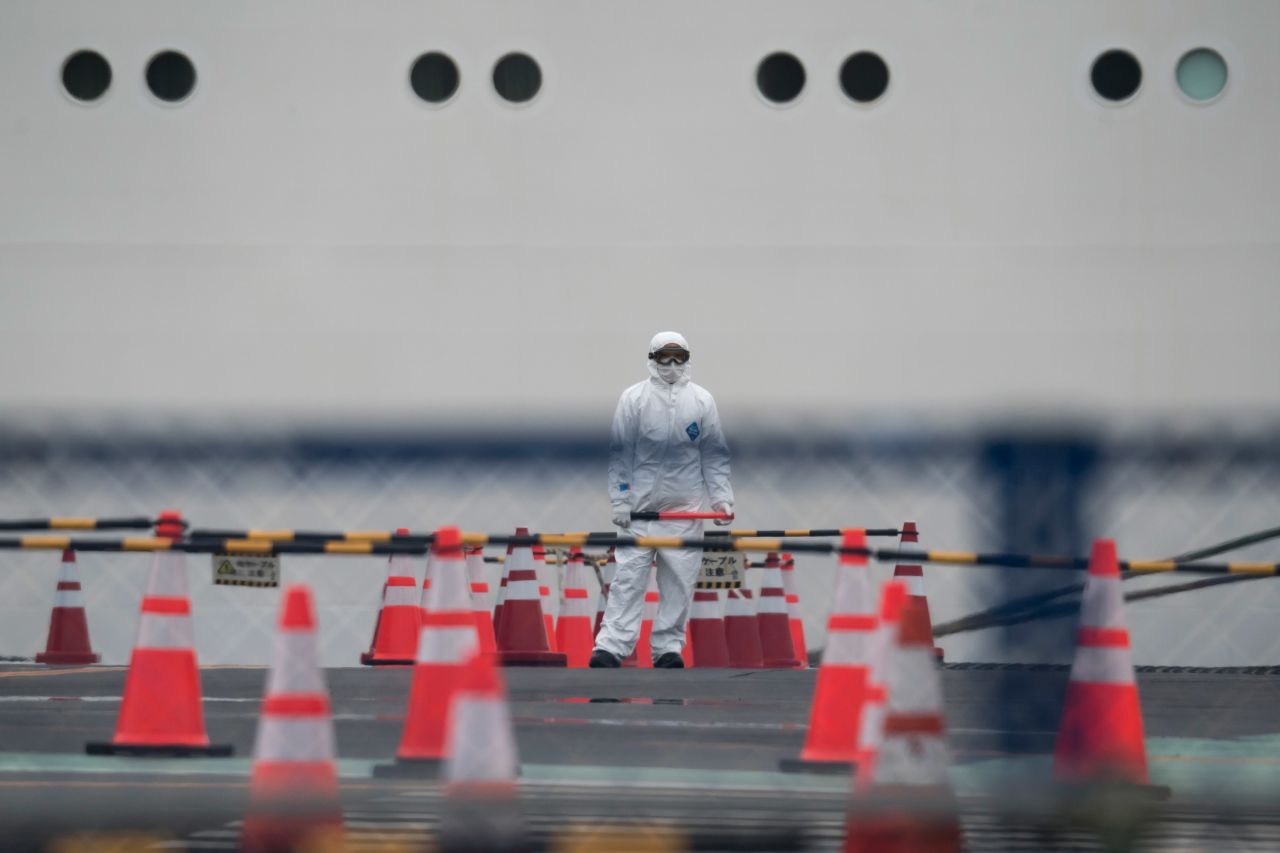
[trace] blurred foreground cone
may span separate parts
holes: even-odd
[[[305,585],[292,585],[285,590],[272,663],[255,742],[249,806],[243,825],[241,843],[246,852],[321,849],[323,844],[339,844],[342,839],[342,818],[335,761],[335,740],[328,693],[316,654],[316,623],[311,592]]]
[[[587,667],[593,648],[592,617],[587,580],[587,570],[581,550],[574,546],[569,556],[565,571],[562,607],[556,625],[557,649],[566,655],[567,666],[575,668]]]
[[[90,754],[145,754],[230,756],[231,745],[211,745],[205,728],[189,598],[187,592],[186,560],[183,551],[156,551],[142,604],[137,637],[130,661],[115,734],[111,743],[89,742],[85,749]],[[162,511],[156,530],[158,539],[181,539],[185,525],[177,511]]]
[[[445,763],[446,799],[441,824],[441,846],[444,851],[528,850],[528,839],[517,796],[518,759],[512,721],[501,673],[487,656],[474,654],[454,695],[448,730],[448,758]]]
[[[692,649],[693,665],[704,668],[724,668],[730,666],[722,604],[717,590],[711,589],[695,589],[687,625],[689,640],[686,647]]]
[[[796,669],[809,669],[807,645],[805,637],[797,586],[794,575],[795,563],[793,555],[784,552],[781,556],[781,567],[793,650],[798,661]]]
[[[1148,775],[1142,717],[1124,615],[1123,597],[1114,541],[1103,539],[1094,541],[1082,601],[1076,651],[1054,752],[1054,777],[1061,782],[1148,785]],[[1151,794],[1168,794],[1165,788],[1152,787]]]
[[[562,667],[567,664],[564,654],[551,651],[542,610],[538,574],[530,546],[518,546],[510,549],[506,563],[507,587],[500,620],[497,627],[498,661],[505,666],[545,666]],[[516,536],[529,536],[527,528],[518,528]]]
[[[636,645],[631,654],[621,662],[623,667],[653,668],[652,651],[652,632],[660,601],[659,593],[656,581],[656,566],[651,566],[645,593],[640,632]]]
[[[496,654],[496,635],[489,607],[489,586],[486,579],[483,547],[465,547],[466,561],[470,586],[472,609],[477,631],[480,651],[485,654]]]
[[[921,607],[914,608],[912,612],[920,615],[912,618],[923,618],[932,631],[932,623],[928,605],[922,564],[897,564],[894,571],[894,578],[906,583],[911,596],[917,599]],[[916,522],[908,521],[903,523],[900,539],[900,546],[905,549],[919,549],[919,540]],[[937,660],[942,661],[944,656],[943,650],[935,645],[934,652]]]
[[[858,759],[861,718],[867,691],[868,649],[876,624],[876,603],[873,597],[866,556],[840,553],[837,568],[835,602],[828,620],[826,644],[817,675],[806,740],[799,759],[784,759],[781,763],[782,770],[795,771],[847,773]],[[852,549],[867,547],[864,530],[845,530],[840,547]]]
[[[615,548],[611,547],[608,551],[607,559],[600,572],[600,592],[593,631],[593,638],[598,634],[602,625],[610,589],[617,570],[615,555]]]
[[[947,777],[950,758],[945,738],[940,677],[935,663],[931,632],[920,630],[921,620],[909,612],[922,606],[909,596],[903,605],[896,640],[889,645],[885,658],[887,701],[881,737],[868,789],[859,792],[853,800],[844,847],[846,853],[946,853],[963,849],[954,795]]]
[[[901,613],[908,596],[908,587],[899,581],[888,581],[882,584],[877,625],[871,638],[868,653],[868,676],[866,693],[861,718],[858,740],[856,790],[866,790],[871,787],[878,748],[883,735],[887,696],[886,671],[890,650],[897,641],[901,623]]]
[[[761,668],[763,664],[763,656],[754,604],[749,590],[728,588],[726,592],[725,616],[724,623],[729,666],[735,668]]]
[[[86,664],[99,662],[100,656],[92,651],[76,561],[75,553],[69,549],[63,551],[61,564],[47,638],[46,649],[35,656],[36,663],[55,664]]]
[[[538,579],[538,590],[549,651],[561,651],[557,645],[557,637],[555,627],[555,611],[554,602],[551,592],[552,587],[556,585],[557,570],[555,566],[547,562],[545,550],[541,545],[535,544],[532,549],[533,557]]]
[[[374,766],[375,776],[435,776],[446,754],[446,734],[450,707],[470,660],[478,654],[479,648],[459,530],[453,526],[436,531],[430,557],[433,585],[422,620],[422,630],[411,686],[407,713],[395,764]]]
[[[762,578],[757,619],[764,668],[797,668],[800,664],[792,644],[792,636],[780,559],[777,553],[769,552],[761,569]]]
[[[387,578],[384,586],[382,603],[377,619],[369,651],[361,654],[360,663],[367,665],[413,665],[422,618],[412,556],[396,554],[389,557]],[[410,530],[400,527],[396,534],[407,535]],[[429,580],[424,578],[424,590],[429,584]]]

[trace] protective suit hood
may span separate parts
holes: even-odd
[[[684,365],[672,365],[664,367],[659,366],[655,360],[646,358],[646,363],[648,371],[653,381],[662,387],[678,386],[688,383],[691,378],[690,365],[687,361]],[[673,343],[690,352],[688,343],[682,335],[673,331],[663,331],[652,337],[647,354],[652,354],[666,346]],[[674,382],[667,377],[674,376]],[[669,376],[664,376],[664,371]]]

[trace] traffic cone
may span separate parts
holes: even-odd
[[[641,626],[637,643],[631,654],[621,662],[623,667],[638,668],[653,668],[651,640],[654,620],[659,606],[659,594],[656,582],[656,566],[651,566],[645,592]]]
[[[63,550],[62,561],[50,621],[45,651],[35,654],[36,663],[55,664],[87,664],[99,662],[100,656],[92,651],[75,555],[71,549]]]
[[[748,590],[729,588],[727,592],[724,625],[728,657],[728,666],[735,668],[761,668],[763,664],[763,656],[754,605]]]
[[[526,850],[526,828],[519,808],[517,786],[519,768],[513,725],[501,675],[487,655],[474,655],[466,668],[462,682],[455,694],[448,729],[448,757],[445,763],[446,796],[441,823],[441,848],[446,851],[507,850]]]
[[[686,625],[684,643],[681,649],[681,655],[685,668],[693,668],[695,664],[691,640],[691,635],[687,620]]]
[[[505,604],[507,597],[511,560],[514,546],[508,545],[507,553],[504,559],[501,577],[494,612],[494,622],[495,636],[501,635]],[[517,528],[516,535],[528,535],[527,528]]]
[[[446,732],[451,703],[472,657],[479,654],[479,643],[471,601],[459,530],[453,526],[436,531],[430,557],[433,585],[422,618],[422,630],[410,691],[408,709],[395,764],[374,766],[376,776],[436,776],[446,753]]]
[[[762,652],[764,668],[797,668],[800,664],[792,645],[792,638],[780,561],[777,553],[769,552],[762,568],[762,579],[757,620]]]
[[[587,586],[586,568],[581,550],[575,547],[571,550],[566,567],[561,612],[556,624],[557,640],[557,649],[565,653],[568,667],[579,668],[587,667],[593,648],[592,617]]]
[[[842,553],[838,560],[835,602],[828,620],[826,645],[817,675],[806,740],[799,759],[784,759],[780,765],[785,771],[849,773],[858,757],[858,739],[867,686],[867,647],[876,626],[876,604],[872,596],[866,557]],[[866,548],[866,538],[863,530],[847,530],[842,539],[841,548]]]
[[[241,846],[245,851],[268,851],[318,849],[321,844],[339,844],[342,840],[342,817],[335,760],[335,737],[328,692],[317,660],[315,615],[310,588],[299,584],[286,588],[279,618],[273,659],[255,741],[249,805],[242,829]]]
[[[901,623],[901,613],[909,592],[907,586],[898,581],[890,580],[882,584],[877,625],[868,648],[868,671],[866,695],[861,717],[856,763],[857,767],[856,790],[869,790],[872,781],[873,769],[883,732],[887,696],[886,671],[890,646],[897,641]]]
[[[717,590],[695,588],[687,625],[688,639],[685,647],[691,649],[695,666],[705,668],[724,668],[730,666],[722,605]]]
[[[205,729],[199,675],[187,588],[186,561],[183,551],[155,551],[147,589],[142,601],[139,627],[126,678],[115,734],[111,743],[91,742],[85,745],[89,754],[140,754],[230,756],[231,745],[211,745]],[[185,528],[179,512],[163,511],[155,529],[158,538],[181,540]]]
[[[1123,597],[1114,541],[1100,538],[1093,545],[1082,601],[1076,651],[1054,752],[1054,777],[1063,782],[1116,783],[1145,786],[1149,782],[1145,750],[1143,723],[1124,615]],[[1167,788],[1151,788],[1154,793],[1167,794]]]
[[[922,614],[932,633],[932,624],[928,605],[922,565],[897,564],[894,571],[894,579],[900,579],[906,583],[911,596],[918,599],[922,607],[912,609],[912,614]],[[903,523],[900,539],[900,546],[904,548],[909,547],[920,548],[916,522],[908,521]],[[943,649],[934,645],[934,652],[938,661],[942,661],[944,657]],[[921,618],[917,615],[911,618]]]
[[[536,566],[531,550],[527,545],[510,549],[506,564],[507,583],[506,596],[500,621],[497,627],[498,661],[503,666],[566,666],[565,654],[550,651],[543,614]],[[528,535],[527,529],[519,528],[516,535]]]
[[[476,624],[480,651],[485,654],[496,654],[496,635],[489,607],[489,586],[486,579],[483,547],[465,547],[466,562],[470,584],[472,610]]]
[[[598,634],[603,623],[610,588],[617,570],[615,555],[615,548],[611,547],[608,551],[606,562],[601,569],[600,578],[600,594],[598,598],[597,612],[593,632],[593,637]]]
[[[551,587],[555,585],[556,569],[547,563],[545,551],[541,545],[535,544],[532,550],[538,578],[538,589],[549,651],[558,651],[553,600],[551,594]]]
[[[854,799],[843,848],[846,853],[946,853],[962,850],[962,836],[956,812],[956,800],[947,778],[950,756],[946,743],[940,678],[935,664],[931,633],[920,628],[927,623],[909,612],[922,606],[910,596],[903,604],[896,640],[888,645],[885,661],[887,696],[882,735],[868,785]]]
[[[809,669],[807,646],[805,638],[803,621],[799,605],[799,598],[794,575],[795,562],[792,554],[784,553],[781,556],[781,566],[789,623],[792,639],[793,649],[798,660],[797,669]]]
[[[412,556],[396,554],[388,558],[388,573],[383,591],[383,600],[378,615],[369,651],[361,654],[360,663],[367,665],[410,665],[414,663],[421,623],[421,611]],[[409,534],[408,528],[398,528],[397,533],[403,535]],[[424,592],[429,586],[429,579],[424,578]]]

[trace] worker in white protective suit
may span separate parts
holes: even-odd
[[[677,332],[661,332],[651,340],[648,355],[649,378],[623,391],[613,421],[610,444],[609,491],[615,526],[633,535],[702,538],[701,521],[632,521],[632,511],[706,511],[706,507],[730,517],[716,520],[716,524],[729,525],[733,510],[729,455],[714,399],[708,391],[690,381],[688,342]],[[655,668],[679,668],[692,592],[701,568],[701,550],[621,547],[616,551],[617,569],[589,666],[616,667],[633,651],[638,640],[649,573],[656,556],[660,604],[652,629],[651,647]]]

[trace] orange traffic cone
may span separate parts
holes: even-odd
[[[504,608],[507,597],[511,560],[513,552],[513,546],[509,545],[502,566],[502,572],[494,610],[494,623],[495,637],[501,635],[504,613]],[[516,535],[528,535],[527,528],[517,528]]]
[[[841,553],[837,566],[836,597],[828,622],[826,644],[817,676],[806,740],[799,759],[786,759],[781,762],[782,770],[843,773],[849,772],[858,757],[858,738],[867,686],[867,647],[876,625],[876,609],[871,590],[866,557]],[[863,530],[848,530],[842,538],[841,548],[866,548],[866,538]]]
[[[686,620],[686,625],[684,643],[681,649],[681,655],[685,668],[693,668],[695,664],[691,638],[691,634],[688,622]]]
[[[730,665],[722,605],[717,590],[695,588],[693,595],[687,628],[689,639],[685,646],[692,649],[694,665],[703,668],[724,668]]]
[[[526,849],[527,837],[523,817],[519,811],[517,781],[519,769],[513,725],[501,675],[487,655],[474,655],[455,694],[448,730],[448,757],[445,762],[446,800],[441,822],[441,848],[446,851],[507,850]]]
[[[918,599],[922,607],[913,609],[912,613],[921,614],[932,631],[922,565],[900,564],[895,566],[894,577],[906,583],[911,596]],[[909,521],[903,523],[900,539],[900,546],[919,548],[918,530],[915,522]],[[942,662],[944,655],[943,649],[934,645],[934,652],[937,659]]]
[[[360,663],[367,665],[410,665],[414,663],[421,623],[421,613],[413,560],[410,555],[392,555],[388,560],[388,574],[384,585],[382,606],[379,611],[369,651],[360,655]],[[408,528],[398,528],[397,533],[404,536],[409,533]],[[424,590],[429,587],[429,579],[424,578]]]
[[[1054,749],[1054,777],[1063,782],[1125,783],[1145,786],[1148,782],[1143,723],[1124,615],[1123,597],[1114,541],[1102,539],[1094,541],[1082,602],[1075,657],[1071,671],[1063,715]],[[1158,787],[1152,791],[1164,793],[1168,790]]]
[[[470,584],[472,610],[476,624],[480,651],[485,654],[496,654],[496,636],[489,606],[489,586],[486,579],[483,547],[465,547],[466,562]]]
[[[555,568],[547,563],[545,551],[541,545],[535,544],[532,549],[534,561],[538,579],[538,590],[549,651],[558,651],[555,627],[555,617],[553,599],[550,588],[555,585],[556,572]]]
[[[609,593],[612,582],[617,570],[615,555],[615,548],[611,547],[608,551],[607,559],[600,572],[600,594],[598,598],[597,610],[593,632],[593,637],[598,634],[603,623]]]
[[[279,630],[255,743],[249,807],[242,829],[241,846],[245,851],[272,851],[319,848],[323,844],[336,844],[342,841],[342,818],[335,761],[335,738],[327,687],[317,661],[315,616],[311,592],[304,584],[286,588],[278,624]]]
[[[88,754],[147,754],[228,756],[232,751],[231,745],[211,745],[205,729],[190,604],[187,592],[186,560],[183,551],[155,551],[147,589],[142,601],[138,633],[130,662],[114,738],[110,743],[90,742],[85,746]],[[185,524],[177,511],[162,511],[156,530],[157,538],[182,539]]]
[[[656,566],[651,566],[646,587],[640,632],[635,646],[631,654],[621,662],[623,667],[640,668],[653,668],[652,651],[652,632],[660,601],[656,580]]]
[[[885,659],[887,701],[882,733],[869,784],[854,799],[843,848],[846,853],[957,853],[963,848],[954,795],[947,778],[950,757],[945,738],[940,678],[935,664],[931,632],[919,629],[925,622],[909,613],[921,605],[909,596],[903,605],[896,640],[889,645]]]
[[[566,665],[565,655],[550,650],[540,602],[541,598],[536,566],[529,546],[511,548],[506,563],[507,583],[501,618],[497,627],[498,661],[505,666],[547,666],[562,667]],[[517,535],[527,535],[525,528],[517,530]]]
[[[46,649],[35,656],[36,663],[55,664],[86,664],[99,662],[100,656],[92,651],[76,562],[75,553],[69,549],[63,551],[62,560],[47,637]]]
[[[902,582],[890,580],[884,583],[881,588],[878,622],[869,644],[867,689],[860,722],[857,759],[857,790],[869,789],[879,744],[882,739],[887,697],[886,672],[890,647],[896,642],[900,630],[902,609],[908,597],[908,589]]]
[[[763,664],[763,656],[754,604],[747,589],[735,589],[731,588],[727,590],[724,625],[728,656],[729,666],[736,668],[761,668]]]
[[[800,664],[792,645],[792,638],[780,561],[777,553],[769,552],[762,567],[762,578],[757,619],[764,668],[797,668]]]
[[[480,652],[459,530],[453,526],[436,531],[430,558],[433,585],[422,619],[422,630],[410,692],[408,709],[395,764],[374,766],[376,776],[431,776],[438,773],[446,752],[446,731],[451,703],[471,659]]]
[[[593,649],[592,617],[587,586],[586,568],[581,550],[575,547],[571,551],[566,568],[561,612],[556,624],[557,648],[566,655],[568,667],[581,668],[587,666]]]
[[[794,653],[798,660],[797,669],[809,669],[807,646],[805,638],[803,622],[799,605],[800,601],[794,576],[795,562],[792,554],[785,553],[781,554],[781,567],[790,629]]]

